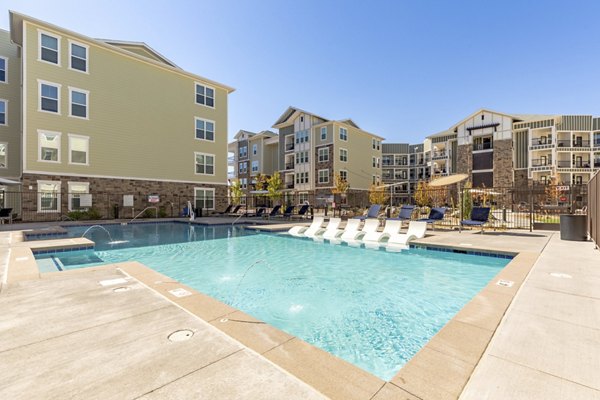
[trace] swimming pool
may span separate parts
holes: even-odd
[[[231,227],[203,227],[204,240],[82,252],[70,252],[36,256],[42,258],[56,257],[65,269],[132,260],[136,260],[156,270],[348,361],[387,381],[494,276],[508,263],[509,259],[417,249],[396,253],[322,243],[280,235],[258,233]],[[150,238],[157,228],[150,226],[144,229]]]

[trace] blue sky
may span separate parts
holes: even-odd
[[[229,137],[241,129],[256,131],[269,128],[290,104],[332,119],[351,118],[366,130],[384,136],[390,141],[420,142],[426,135],[443,130],[482,107],[505,112],[545,114],[562,113],[600,114],[600,31],[595,20],[600,13],[600,1],[362,1],[215,0],[211,1],[116,1],[4,0],[0,14],[0,27],[8,29],[8,9],[12,9],[93,37],[138,41],[143,41],[185,69],[237,88],[230,97]]]

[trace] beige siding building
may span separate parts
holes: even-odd
[[[70,200],[82,194],[106,192],[136,196],[134,210],[148,205],[147,195],[166,193],[175,194],[205,209],[214,209],[218,201],[226,202],[227,160],[227,98],[232,88],[185,71],[143,43],[137,43],[94,39],[11,11],[11,46],[6,38],[2,37],[2,55],[9,54],[9,78],[19,83],[18,71],[22,71],[22,89],[11,87],[9,127],[22,125],[22,133],[15,130],[16,144],[9,143],[8,159],[14,162],[6,175],[21,179],[24,191],[38,192],[38,202],[29,206],[39,212],[62,214],[80,204]],[[101,197],[92,197],[92,206],[104,207]],[[24,110],[19,117],[19,104]]]

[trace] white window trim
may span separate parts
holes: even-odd
[[[68,162],[70,165],[89,166],[90,150],[90,145],[89,147],[90,140],[89,136],[80,135],[76,134],[68,134],[68,144],[69,160]],[[76,163],[72,162],[71,142],[71,138],[74,138],[87,139],[86,163]]]
[[[5,106],[5,121],[2,125],[2,123],[0,123],[0,126],[4,126],[8,127],[9,126],[8,121],[8,114],[9,100],[0,98],[0,102],[4,102]]]
[[[198,152],[194,152],[194,171],[195,175],[215,176],[216,166],[216,157],[214,154],[208,153]],[[211,156],[213,157],[213,174],[201,173],[196,172],[196,160],[198,155]]]
[[[194,137],[196,140],[210,142],[215,142],[216,138],[216,123],[215,121],[199,117],[194,117]],[[209,122],[213,124],[213,140],[203,139],[196,137],[197,121],[200,120],[204,122],[204,123]],[[206,136],[206,124],[205,126],[205,138]]]
[[[4,56],[0,56],[0,59],[3,59],[5,62],[5,79],[4,81],[0,81],[0,83],[4,84],[8,84],[9,82],[8,78],[9,78],[8,74],[9,62],[9,58]]]
[[[60,213],[62,205],[61,204],[61,181],[41,180],[37,180],[37,213]],[[57,199],[57,210],[41,210],[41,192],[40,188],[42,184],[58,184]]]
[[[195,81],[194,84],[194,93],[193,91],[194,97],[194,104],[209,108],[211,109],[215,109],[216,105],[216,98],[217,92],[215,87],[208,85],[207,84]],[[212,89],[214,94],[213,99],[213,106],[209,106],[205,104],[198,103],[196,100],[196,91],[197,85],[203,86],[203,87]]]
[[[213,206],[212,208],[205,208],[205,210],[214,210],[215,202],[215,190],[214,188],[194,187],[194,206],[196,205],[197,197],[197,190],[201,190],[205,191],[205,195],[208,191],[212,192]],[[205,197],[207,197],[206,194]]]
[[[327,139],[327,127],[321,127],[320,130],[320,140],[322,141],[326,141]],[[325,133],[325,138],[323,138],[323,133]]]
[[[83,185],[87,186],[87,192],[84,194],[89,194],[89,182],[83,182],[69,181],[67,182],[68,206],[68,211],[73,211],[72,206],[72,201],[73,195],[71,192],[70,186],[73,184],[74,185]]]
[[[253,155],[257,155],[258,151],[258,146],[257,144],[253,144],[252,147],[252,153]]]
[[[338,171],[341,179],[342,177],[342,172],[344,172],[346,176],[346,183],[348,180],[348,170],[342,169]]]
[[[8,154],[9,156],[8,148],[9,146],[7,142],[0,142],[0,145],[4,145],[5,147],[5,166],[3,167],[0,166],[0,169],[7,169],[8,167]]]
[[[82,119],[85,120],[89,120],[90,110],[90,92],[87,90],[82,89],[74,87],[68,86],[69,98],[69,103],[68,116],[74,118]],[[83,117],[72,115],[72,93],[73,91],[82,92],[80,93],[85,93],[86,97],[86,117]],[[41,100],[41,96],[40,94],[40,98]]]
[[[38,29],[38,61],[44,63],[56,66],[61,68],[61,36],[44,30]],[[53,37],[57,39],[57,64],[42,59],[42,37],[41,39],[42,34]]]
[[[342,162],[347,163],[348,161],[349,155],[348,150],[344,148],[340,148],[339,151],[339,155],[338,157],[340,162]],[[346,159],[345,161],[341,159],[341,156],[342,150],[346,152]]]
[[[260,170],[260,162],[257,160],[253,160],[251,163],[251,172],[259,172]],[[256,166],[256,171],[254,168],[255,164]]]
[[[62,138],[62,134],[63,133],[59,132],[44,130],[38,130],[38,140],[37,144],[38,150],[38,162],[58,164],[62,163],[61,162],[61,156]],[[59,142],[58,144],[57,161],[47,160],[43,160],[41,156],[41,147],[40,143],[41,135],[44,134],[54,134],[58,136],[58,140]]]
[[[68,39],[68,51],[69,55],[68,62],[68,69],[79,73],[89,74],[89,54],[90,56],[89,50],[89,46],[80,42],[75,41],[70,39]],[[75,69],[71,67],[72,53],[72,44],[78,45],[78,46],[86,48],[86,70],[84,71],[78,70],[80,69]]]
[[[61,95],[62,85],[57,83],[47,81],[38,79],[38,112],[47,113],[53,115],[61,115]],[[57,113],[53,112],[42,109],[42,93],[41,86],[44,84],[52,86],[59,88],[57,92],[58,96],[57,102],[58,102]]]
[[[328,162],[329,160],[329,148],[327,147],[319,147],[317,151],[317,162]],[[321,160],[321,154],[320,154],[322,150],[325,150],[325,156],[326,156],[324,160]]]
[[[339,127],[339,131],[338,134],[339,140],[347,142],[348,140],[348,131],[347,129],[343,127]],[[342,135],[341,133],[343,129],[346,133],[346,138],[344,139],[342,139]]]
[[[316,181],[320,184],[328,184],[329,182],[329,169],[322,169],[318,170],[318,181]],[[321,172],[327,172],[327,180],[322,182],[321,181]]]

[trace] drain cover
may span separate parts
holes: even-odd
[[[180,342],[188,340],[194,335],[194,331],[187,329],[183,329],[185,330],[179,330],[172,333],[168,336],[168,339],[173,342]]]
[[[130,286],[126,286],[124,287],[118,287],[114,289],[113,288],[113,292],[118,292],[116,293],[128,291],[132,288]]]

